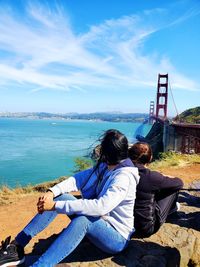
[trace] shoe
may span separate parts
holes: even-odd
[[[11,242],[10,244],[11,236],[8,237],[4,240],[6,241],[1,241],[2,245],[0,248],[0,267],[4,267],[16,265],[22,264],[25,260],[24,252],[24,248],[19,245],[14,244],[14,241],[13,243]]]
[[[178,211],[180,211],[181,206],[179,202],[176,202],[175,207],[170,210],[168,214],[169,215],[170,215]]]
[[[181,206],[179,202],[176,202],[177,211],[180,211]]]

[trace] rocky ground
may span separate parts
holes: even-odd
[[[104,253],[94,247],[86,240],[80,244],[76,250],[58,266],[87,267],[108,266],[147,267],[174,267],[179,266],[183,267],[190,266],[188,267],[200,266],[200,164],[193,166],[188,166],[183,168],[162,170],[163,172],[181,177],[185,183],[185,190],[181,191],[179,201],[181,204],[181,209],[176,215],[172,216],[168,220],[157,233],[148,238],[142,239],[133,238],[130,243],[127,249],[120,254],[112,256]],[[0,211],[1,224],[0,235],[3,240],[10,233],[14,237],[19,230],[29,221],[36,212],[36,205],[38,194],[33,195],[23,196],[18,199],[17,203],[1,206]],[[27,258],[25,266],[30,266],[36,259],[48,246],[56,236],[54,236],[70,222],[65,215],[59,215],[53,223],[45,230],[30,242],[26,249]]]

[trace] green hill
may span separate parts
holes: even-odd
[[[176,121],[180,120],[181,122],[192,123],[200,123],[200,106],[198,107],[197,107],[189,109],[186,110],[179,115],[179,119],[177,116],[175,119]]]

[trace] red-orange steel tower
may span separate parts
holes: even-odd
[[[165,119],[167,118],[167,111],[168,93],[168,74],[158,74],[158,79],[157,92],[157,96],[156,113],[156,117],[161,117]],[[161,113],[163,110],[163,114]]]
[[[150,105],[149,116],[149,123],[152,124],[153,123],[153,119],[152,116],[154,116],[154,101],[150,101]]]

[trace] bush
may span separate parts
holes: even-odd
[[[75,167],[74,171],[75,173],[89,168],[92,166],[92,161],[89,159],[79,157],[74,160],[75,162]]]

